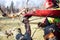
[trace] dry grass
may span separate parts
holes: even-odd
[[[4,17],[0,17],[0,31],[4,31],[8,29],[16,27],[19,27],[24,30],[22,30],[23,35],[25,32],[24,26],[23,22],[20,26],[19,22],[20,22],[17,18],[13,21],[12,19]],[[37,24],[30,24],[31,26],[31,32],[32,30],[31,34],[33,34],[33,33],[36,29],[35,35],[34,33],[33,40],[43,40],[43,30],[41,29],[37,29],[36,31],[37,26]],[[13,36],[11,36],[8,38],[7,38],[4,36],[0,36],[0,40],[14,40]],[[38,21],[35,20],[36,22],[39,21],[41,20],[36,20]],[[34,18],[35,18],[35,17],[34,16]],[[32,19],[32,18],[31,17],[31,19]],[[35,22],[34,21],[34,23],[35,23]]]

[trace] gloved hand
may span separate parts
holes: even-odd
[[[25,24],[29,22],[28,18],[26,17],[24,17],[22,22]]]

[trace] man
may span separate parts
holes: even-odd
[[[19,28],[18,27],[18,32],[20,32],[16,35],[16,39],[19,40],[32,40],[31,35],[31,31],[28,18],[26,17],[24,17],[23,24],[24,22],[26,31],[24,35],[21,33],[21,29]]]
[[[38,25],[38,27],[44,28],[44,37],[45,39],[49,39],[60,40],[60,33],[59,35],[60,31],[60,27],[59,29],[60,25],[59,27],[60,23],[59,25],[60,21],[60,20],[57,20],[60,18],[55,18],[49,17],[51,18],[46,18],[44,23],[39,22]]]
[[[45,38],[45,40],[49,40],[50,38],[54,38],[53,30],[55,30],[54,25],[50,25],[49,22],[46,20],[45,23],[41,23],[41,22],[38,23],[38,27],[40,27],[43,28],[44,31],[44,38]],[[52,32],[52,36],[50,36]],[[49,37],[50,36],[50,37]]]

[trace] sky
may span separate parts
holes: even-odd
[[[15,2],[14,3],[14,6],[19,7],[26,7],[26,4],[27,0],[0,0],[0,4],[7,6],[10,6],[11,5],[11,1]],[[30,7],[36,7],[41,6],[44,2],[44,0],[29,0],[28,5]]]

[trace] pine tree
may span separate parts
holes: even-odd
[[[10,8],[11,13],[14,9],[14,4],[12,0],[10,7]]]

